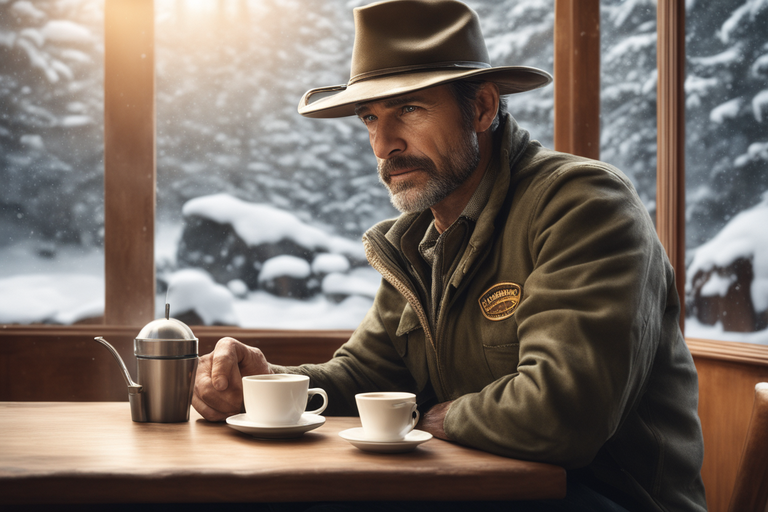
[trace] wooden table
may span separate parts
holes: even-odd
[[[560,498],[565,494],[565,470],[556,466],[505,458],[434,439],[405,454],[378,454],[362,452],[337,435],[341,430],[360,426],[359,418],[328,418],[324,425],[293,440],[259,440],[236,431],[222,423],[206,422],[192,409],[190,422],[170,424],[132,423],[128,402],[0,402],[0,504],[85,503],[146,503],[407,500],[498,500]]]

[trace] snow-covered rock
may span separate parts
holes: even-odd
[[[260,287],[268,292],[281,297],[306,298],[315,295],[319,289],[319,280],[312,276],[310,264],[305,260],[294,256],[282,255],[270,259],[264,262],[259,278]]]
[[[687,312],[701,324],[713,326],[719,323],[724,331],[739,332],[752,332],[768,329],[768,228],[768,193],[761,203],[735,216],[716,237],[695,250],[695,255],[687,270]]]
[[[338,272],[343,273],[349,271],[350,267],[349,259],[339,254],[325,253],[320,253],[314,260],[311,267],[314,274],[320,276],[324,276],[331,273]]]
[[[196,198],[189,201],[184,205],[182,212],[185,218],[196,216],[224,225],[230,225],[240,238],[250,247],[289,241],[306,251],[321,252],[331,252],[348,255],[353,258],[364,258],[362,245],[344,238],[333,236],[319,228],[305,224],[297,217],[291,213],[267,204],[248,203],[227,194],[216,194]]]
[[[185,269],[174,273],[168,278],[168,287],[167,300],[171,307],[171,316],[191,325],[237,325],[238,321],[234,308],[234,297],[227,287],[217,283],[204,271],[197,269]]]
[[[347,272],[366,263],[361,243],[334,236],[316,227],[308,225],[289,212],[264,204],[249,203],[225,194],[218,194],[189,200],[184,206],[185,225],[179,244],[176,259],[180,267],[203,268],[218,283],[225,284],[235,281],[243,282],[250,290],[262,289],[281,297],[305,298],[320,293],[320,279],[331,273]]]
[[[331,273],[324,277],[322,281],[322,290],[324,295],[330,300],[334,302],[340,302],[351,296],[360,296],[374,298],[380,284],[376,281],[352,275],[347,275],[339,273]]]

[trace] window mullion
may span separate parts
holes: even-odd
[[[657,180],[656,221],[658,235],[675,270],[677,287],[681,303],[680,325],[684,328],[685,260],[685,100],[684,94],[685,68],[685,6],[683,0],[659,0],[657,7],[657,66],[658,70],[657,101]]]
[[[556,0],[555,7],[554,65],[555,97],[554,109],[555,131],[554,141],[556,150],[599,160],[600,152],[600,18],[599,0]]]
[[[105,201],[105,323],[113,325],[142,325],[154,318],[155,283],[154,270],[155,172],[154,0],[105,0],[105,75],[104,79]]]

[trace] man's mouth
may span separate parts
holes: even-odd
[[[432,161],[426,157],[406,156],[408,157],[401,156],[386,160],[379,161],[379,173],[380,181],[390,189],[390,193],[410,189],[413,184],[412,181],[416,173],[425,173],[429,176],[435,174],[433,169],[434,165]]]
[[[388,175],[390,179],[406,175],[421,170],[420,168],[416,167],[406,168],[396,169],[389,171]]]

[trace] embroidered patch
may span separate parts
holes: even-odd
[[[493,286],[481,295],[478,301],[484,316],[490,320],[495,321],[499,321],[511,317],[514,313],[519,303],[521,296],[521,288],[518,284],[509,282],[503,282]]]

